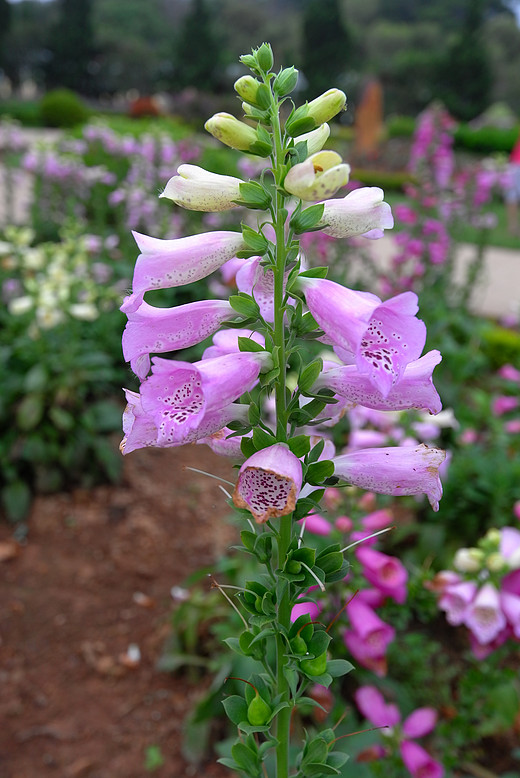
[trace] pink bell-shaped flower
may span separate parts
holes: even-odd
[[[445,452],[422,444],[416,447],[409,446],[399,447],[364,449],[334,457],[335,475],[352,484],[379,493],[397,496],[404,495],[426,494],[433,509],[437,512],[442,494],[442,488],[438,470],[445,458]]]
[[[233,496],[233,502],[237,507],[249,510],[257,523],[264,523],[271,518],[279,517],[293,512],[302,484],[302,466],[300,461],[284,443],[278,443],[258,451],[246,460],[241,467]]]

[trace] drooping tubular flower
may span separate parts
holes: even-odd
[[[266,448],[259,450],[245,461],[241,467],[233,496],[233,502],[237,507],[249,510],[257,523],[264,523],[270,519],[293,513],[302,484],[302,466],[300,461],[284,443],[278,443]]]
[[[178,205],[190,210],[208,212],[220,212],[237,206],[236,201],[240,196],[239,188],[242,181],[235,177],[212,173],[196,165],[184,164],[178,167],[177,174],[168,181],[164,190],[160,196],[171,200]]]
[[[416,447],[409,446],[397,447],[368,448],[341,455],[333,458],[336,476],[354,485],[374,492],[396,496],[405,495],[426,494],[434,511],[439,510],[439,501],[442,495],[442,487],[438,470],[446,456],[445,451],[422,444]]]
[[[394,226],[394,222],[390,205],[383,200],[384,196],[383,190],[377,187],[362,187],[351,192],[343,198],[327,200],[323,203],[324,207],[323,217],[317,225],[326,234],[336,238],[344,238],[362,236],[371,239],[376,239],[382,237],[384,229],[390,229]]]
[[[197,281],[209,275],[235,256],[245,245],[241,233],[230,231],[215,231],[174,239],[161,239],[134,232],[133,235],[141,252],[136,262],[133,279],[133,294],[142,294],[149,290],[170,288],[180,286]]]
[[[433,350],[406,365],[400,379],[390,390],[386,397],[375,387],[368,376],[360,372],[356,365],[347,365],[337,366],[323,371],[313,386],[314,391],[324,388],[332,389],[336,394],[346,399],[353,404],[358,404],[371,409],[386,411],[386,410],[425,409],[434,414],[439,413],[442,407],[439,395],[433,384],[432,371],[442,358],[439,351]]]
[[[150,367],[150,354],[166,352],[188,348],[200,342],[217,330],[224,321],[237,316],[228,301],[216,300],[203,300],[169,308],[159,308],[148,304],[138,295],[130,295],[125,300],[120,310],[128,316],[122,340],[124,359],[130,362],[132,370],[141,380],[148,374]]]
[[[379,297],[370,293],[354,291],[327,279],[300,277],[298,282],[303,288],[308,306],[312,314],[329,339],[352,356],[359,372],[367,376],[372,384],[386,400],[392,388],[401,378],[407,365],[420,357],[426,338],[426,326],[415,315],[418,309],[417,296],[411,292],[406,292],[382,302]]]
[[[152,418],[158,431],[157,437],[158,445],[177,445],[185,440],[186,434],[198,429],[208,413],[224,408],[254,386],[262,367],[272,364],[268,352],[242,352],[192,363],[158,358],[152,359],[152,374],[142,383],[140,391],[142,408],[147,415]]]
[[[333,151],[320,151],[308,157],[304,162],[294,165],[289,171],[284,182],[284,188],[290,193],[303,200],[310,201],[329,198],[336,193],[339,188],[348,182],[350,171],[350,166],[342,162],[341,156]]]
[[[245,404],[232,403],[222,408],[205,413],[197,428],[188,431],[174,442],[165,442],[163,438],[159,441],[159,433],[154,415],[146,412],[143,408],[140,394],[129,390],[125,390],[127,405],[123,415],[123,429],[124,437],[120,445],[121,454],[126,455],[137,449],[153,446],[178,446],[197,441],[210,435],[225,427],[231,421],[246,421],[249,407]]]

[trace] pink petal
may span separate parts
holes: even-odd
[[[439,351],[431,351],[419,359],[407,364],[399,381],[391,387],[386,397],[375,387],[371,377],[361,373],[355,365],[345,365],[323,371],[313,386],[317,389],[324,387],[329,388],[350,402],[377,410],[427,409],[434,414],[439,412],[442,407],[440,399],[432,381],[432,371],[441,360]]]
[[[348,453],[334,458],[335,474],[340,478],[364,489],[384,494],[399,495],[426,494],[434,510],[438,510],[438,503],[442,495],[442,488],[438,472],[439,467],[445,458],[445,452],[435,448],[430,448],[424,444],[417,447],[398,447],[369,449]]]
[[[464,619],[465,625],[473,632],[479,643],[485,645],[495,639],[499,633],[503,630],[506,625],[506,620],[501,608],[499,596],[495,587],[491,584],[484,584],[478,592],[466,611]]]
[[[136,262],[133,280],[133,294],[141,294],[148,290],[174,287],[198,281],[218,269],[244,247],[241,233],[229,231],[218,231],[168,240],[155,238],[134,232],[133,235],[141,252]]]
[[[444,770],[441,764],[433,759],[422,747],[413,742],[405,740],[401,744],[401,752],[404,763],[413,778],[441,778],[444,774]]]
[[[437,721],[437,712],[432,708],[424,707],[415,710],[406,718],[403,724],[403,733],[410,738],[416,738],[421,737],[433,731]]]
[[[158,308],[143,301],[136,310],[125,310],[125,304],[131,298],[127,298],[121,309],[128,317],[122,340],[124,358],[131,363],[132,369],[142,380],[149,371],[150,363],[149,354],[160,353],[183,349],[197,344],[216,331],[224,320],[234,318],[236,314],[227,301],[215,300],[203,300],[171,308]]]
[[[376,687],[370,686],[362,686],[354,693],[354,697],[356,704],[362,715],[376,727],[394,727],[400,722],[400,712],[396,706],[385,702],[383,696]]]

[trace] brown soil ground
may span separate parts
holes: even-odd
[[[183,718],[200,691],[182,676],[160,673],[155,666],[170,630],[171,586],[180,585],[188,574],[218,558],[233,539],[233,531],[223,518],[229,511],[216,481],[182,468],[186,464],[232,479],[231,465],[201,445],[179,449],[136,451],[126,458],[122,485],[37,498],[32,509],[27,543],[19,548],[10,541],[11,527],[0,526],[0,572],[2,590],[0,618],[0,778],[141,778],[149,774],[144,767],[147,746],[159,746],[166,764],[152,773],[159,778],[181,778],[195,775],[216,778],[231,775],[209,754],[198,768],[185,762],[181,754]],[[139,645],[142,660],[132,669],[126,655],[130,643]]]

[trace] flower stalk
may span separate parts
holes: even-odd
[[[435,508],[442,493],[437,471],[444,455],[436,450],[385,451],[336,456],[332,442],[322,435],[311,436],[307,425],[318,425],[349,400],[387,411],[409,406],[441,410],[430,376],[441,355],[433,351],[420,362],[426,327],[417,317],[416,295],[403,294],[384,302],[374,295],[347,289],[325,279],[322,270],[302,272],[298,234],[319,229],[342,237],[360,234],[373,240],[394,224],[381,190],[366,190],[342,199],[308,206],[306,198],[331,197],[348,179],[349,168],[334,151],[320,151],[330,132],[327,123],[345,106],[346,96],[335,88],[291,112],[283,127],[280,108],[296,85],[298,73],[291,67],[274,74],[272,47],[264,44],[240,60],[252,73],[234,83],[248,121],[219,113],[206,122],[206,129],[229,147],[271,160],[258,182],[213,175],[193,166],[181,166],[162,195],[191,210],[223,210],[240,205],[258,213],[258,229],[244,223],[241,232],[222,231],[166,241],[135,234],[141,253],[136,266],[133,291],[121,308],[128,317],[124,355],[141,381],[140,392],[127,392],[123,454],[147,445],[174,446],[196,441],[243,458],[232,499],[243,520],[242,548],[265,572],[234,590],[245,629],[228,643],[240,656],[258,661],[265,672],[252,674],[239,694],[224,697],[223,706],[239,735],[222,763],[236,772],[254,778],[267,774],[266,757],[276,764],[274,778],[338,773],[348,756],[332,749],[336,740],[330,735],[306,734],[292,763],[290,722],[309,686],[329,687],[334,679],[353,669],[349,661],[329,659],[330,633],[313,615],[319,608],[311,594],[345,578],[349,565],[339,542],[317,551],[299,526],[317,506],[312,494],[340,480],[388,494],[426,494]],[[144,300],[147,291],[178,286],[205,278],[231,259],[236,265],[237,292],[227,302],[201,301],[172,309],[156,309]],[[327,338],[347,364],[332,370],[320,357],[308,362],[297,341],[300,334]],[[367,616],[371,635],[384,647],[392,635],[365,604],[348,603],[345,609],[353,624]],[[213,344],[195,364],[152,356],[197,343],[214,333]],[[301,364],[296,386],[287,377],[295,362]],[[267,410],[267,398],[274,397],[274,413]]]

